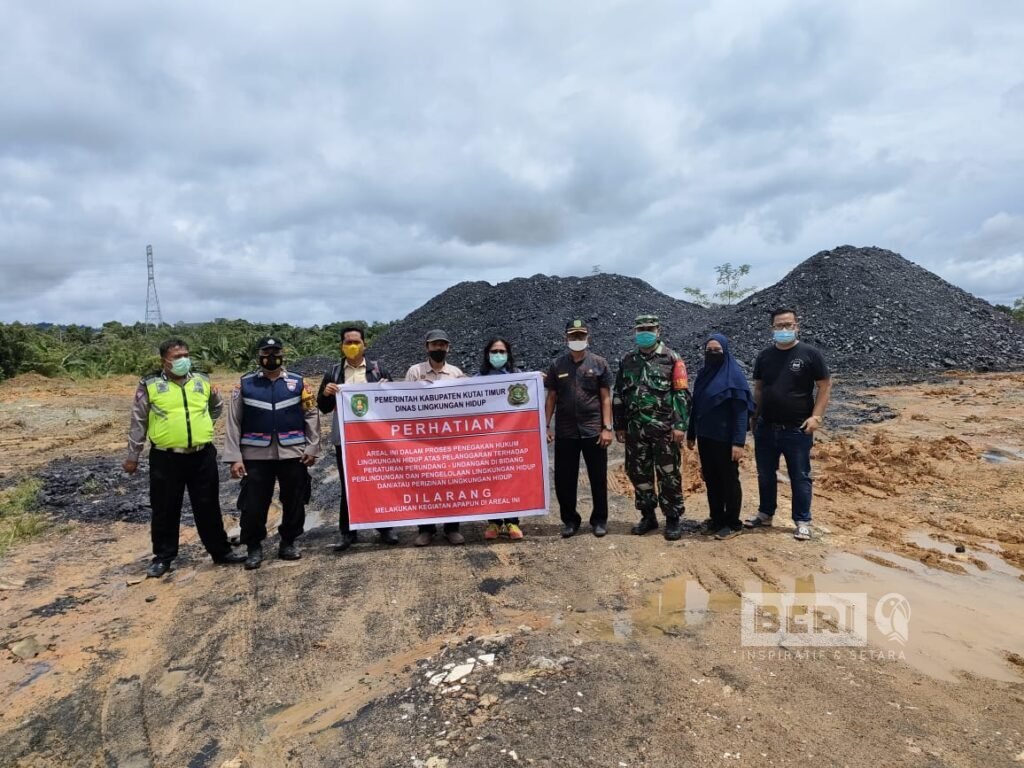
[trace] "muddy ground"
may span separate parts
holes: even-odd
[[[47,507],[56,523],[46,536],[14,548],[0,563],[0,760],[3,766],[148,766],[236,768],[243,766],[682,766],[686,765],[995,766],[1024,763],[1024,374],[952,376],[899,387],[875,381],[847,387],[815,450],[817,539],[796,543],[782,514],[777,529],[718,542],[690,533],[677,543],[627,533],[635,515],[615,448],[610,536],[559,539],[557,514],[524,522],[525,541],[484,543],[480,524],[467,524],[467,546],[414,549],[407,529],[398,548],[366,541],[341,556],[333,554],[333,461],[321,463],[301,562],[270,560],[256,573],[210,565],[187,524],[177,568],[161,582],[141,578],[149,556],[144,477],[129,479],[116,475],[134,380],[72,383],[25,376],[0,386],[0,415],[9,426],[0,459],[0,484],[42,473]],[[816,648],[741,645],[742,593],[866,593],[871,610],[886,593],[903,594],[911,609],[908,640],[889,639],[871,625],[868,647]],[[693,453],[687,455],[687,516],[693,527],[707,514]],[[757,504],[752,460],[743,465],[747,512]],[[232,527],[234,484],[223,483],[225,522]]]

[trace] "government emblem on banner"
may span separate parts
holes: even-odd
[[[350,400],[351,411],[358,417],[364,416],[368,413],[369,407],[368,398],[366,394],[353,394]]]
[[[511,385],[508,390],[507,400],[510,405],[517,406],[521,406],[527,404],[530,400],[529,391],[527,385],[523,383],[516,383]]]

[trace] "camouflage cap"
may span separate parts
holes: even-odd
[[[660,320],[658,316],[653,314],[642,314],[635,317],[634,327],[651,326],[660,326]]]

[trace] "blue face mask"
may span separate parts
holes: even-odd
[[[643,348],[653,347],[657,340],[657,333],[650,331],[639,331],[635,333],[635,340],[638,347]]]
[[[508,357],[506,353],[499,353],[493,352],[488,354],[490,363],[493,368],[500,369],[504,367],[508,361]]]
[[[788,344],[795,341],[797,335],[795,330],[789,329],[773,330],[773,338],[776,343],[783,344]]]
[[[186,376],[191,370],[192,365],[190,358],[187,357],[183,358],[179,358],[173,361],[170,367],[172,374],[176,376]]]

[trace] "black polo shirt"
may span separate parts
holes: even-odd
[[[756,381],[761,381],[760,417],[769,423],[797,426],[813,414],[814,402],[815,381],[830,379],[830,372],[820,351],[809,344],[800,342],[788,349],[780,349],[774,345],[762,351],[756,359],[752,378]]]
[[[557,396],[555,411],[555,433],[557,438],[590,438],[599,436],[603,426],[600,396],[600,389],[611,389],[614,381],[607,360],[587,350],[579,363],[574,362],[569,352],[564,353],[553,361],[546,374],[545,387],[555,392]]]

